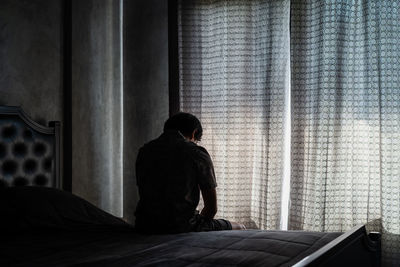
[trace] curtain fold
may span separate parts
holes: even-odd
[[[72,43],[72,107],[72,192],[84,198],[99,207],[116,216],[123,216],[123,194],[122,145],[123,141],[122,128],[123,113],[121,109],[123,98],[121,87],[122,77],[121,72],[120,39],[120,1],[104,0],[79,1],[75,0],[71,2],[73,18],[72,23],[72,38],[77,41]]]
[[[388,264],[399,264],[400,239],[400,180],[399,176],[400,162],[399,144],[400,140],[400,85],[399,80],[400,36],[398,2],[385,1],[292,1],[291,15],[292,113],[292,151],[291,202],[289,228],[322,231],[345,231],[355,225],[370,222],[369,228],[383,232],[383,255]]]
[[[265,229],[279,229],[280,218],[281,182],[283,171],[283,129],[285,89],[289,75],[289,1],[179,1],[179,45],[181,110],[197,115],[204,125],[204,136],[201,144],[208,149],[213,159],[217,176],[218,210],[217,216],[244,223],[249,227],[255,227]]]

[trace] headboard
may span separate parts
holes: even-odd
[[[60,122],[50,122],[48,127],[39,124],[30,119],[20,107],[6,106],[0,106],[0,187],[17,186],[43,186],[48,187],[61,188],[60,173]]]

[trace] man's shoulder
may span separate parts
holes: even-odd
[[[193,146],[193,148],[192,146],[193,151],[197,153],[209,155],[208,151],[203,147],[195,144],[193,143],[192,142]]]
[[[207,150],[204,147],[194,144],[190,147],[191,154],[193,158],[197,161],[203,162],[207,162],[207,164],[211,163],[211,157]]]
[[[197,150],[208,154],[208,151],[206,150],[207,149],[202,146],[197,145],[195,144]]]

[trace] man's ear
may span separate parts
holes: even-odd
[[[194,141],[195,141],[195,134],[197,133],[197,129],[196,129],[192,132],[191,136],[191,140]]]

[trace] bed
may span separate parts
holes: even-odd
[[[59,173],[60,142],[59,133],[59,123],[53,122],[47,127],[35,123],[18,107],[0,107],[0,168],[0,228],[2,233],[0,237],[0,266],[341,266],[379,266],[380,254],[380,233],[368,233],[362,224],[345,233],[331,233],[296,231],[268,231],[258,230],[187,233],[171,235],[143,235],[136,232],[133,226],[96,207],[79,197],[62,190]]]

